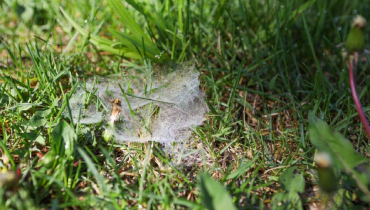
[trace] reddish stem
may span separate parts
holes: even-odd
[[[370,127],[364,112],[363,111],[360,101],[358,97],[356,89],[355,84],[353,73],[354,66],[353,62],[354,60],[357,61],[358,56],[357,52],[354,59],[350,59],[349,66],[349,78],[351,93],[353,99],[358,113],[361,121],[363,125],[367,135],[370,140]]]

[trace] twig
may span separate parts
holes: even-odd
[[[292,165],[287,165],[285,166],[280,166],[272,168],[269,169],[264,172],[264,174],[268,173],[270,171],[278,169],[290,167]]]
[[[358,54],[356,51],[353,58],[350,58],[349,65],[349,78],[351,93],[353,99],[358,113],[361,121],[363,125],[366,132],[368,138],[370,139],[370,127],[364,112],[363,111],[360,101],[358,97],[355,85],[354,77],[353,73],[354,65],[354,60],[356,64],[358,60]]]
[[[254,99],[253,108],[252,114],[255,115],[256,113],[256,109],[257,101],[258,97],[257,99],[258,95],[256,94]],[[259,84],[256,85],[256,89],[258,92],[259,88]]]

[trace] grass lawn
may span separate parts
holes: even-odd
[[[268,1],[228,0],[87,0],[83,1],[37,0],[2,0],[0,7],[0,209],[331,209],[369,208],[370,194],[368,188],[370,173],[365,157],[369,157],[369,139],[364,131],[351,96],[348,79],[347,60],[339,44],[345,42],[354,17],[359,14],[370,21],[370,1],[322,0]],[[331,179],[336,187],[330,195],[321,192],[318,182],[317,167],[314,159],[321,147],[317,145],[330,139],[332,134],[340,143],[330,143],[322,148],[334,151]],[[358,95],[367,114],[370,100],[369,55],[363,54],[355,73]],[[103,93],[112,100],[118,92],[125,112],[117,122],[109,122],[111,111],[116,106],[101,98]],[[351,165],[353,158],[365,164]],[[341,133],[347,140],[335,134],[331,130]],[[324,121],[312,120],[314,115]],[[331,144],[337,144],[337,150],[332,149]],[[322,136],[313,133],[322,131]]]

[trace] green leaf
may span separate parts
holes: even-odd
[[[4,93],[0,99],[0,107],[2,108],[6,106],[9,102],[9,96],[8,96],[5,94]],[[5,87],[1,86],[2,89]]]
[[[35,140],[35,142],[36,142],[42,145],[45,145],[45,140],[42,136],[38,136]]]
[[[271,88],[272,90],[275,86],[275,83],[277,78],[279,75],[278,73],[277,75],[273,77],[269,83],[270,90]]]
[[[289,199],[288,197],[288,193],[284,192],[280,192],[275,194],[274,195],[272,199],[272,202],[271,202],[273,206],[273,209],[278,210],[283,209],[281,210],[285,209],[289,209],[287,205],[285,205],[285,201]],[[282,204],[283,205],[278,205],[278,204]]]
[[[34,17],[34,14],[35,12],[33,7],[26,6],[24,11],[21,15],[21,19],[22,17],[23,21],[28,22]]]
[[[275,205],[273,209],[303,209],[302,204],[302,202],[298,193],[303,193],[304,191],[305,185],[305,181],[303,175],[301,171],[299,171],[297,167],[291,167],[287,169],[280,175],[279,182],[281,183],[282,189],[286,192],[280,192],[275,194],[272,200],[273,200],[274,205],[276,202],[276,204],[281,202],[283,204],[280,206]]]
[[[51,150],[47,152],[37,164],[35,167],[47,166],[45,167],[48,169],[50,169],[56,160],[56,156],[53,151],[52,152]]]
[[[30,132],[25,132],[21,133],[17,132],[17,135],[26,140],[31,140],[31,141],[35,140],[36,136],[37,138],[38,132],[37,130],[34,130]]]
[[[36,111],[35,115],[28,121],[21,122],[22,126],[23,125],[34,127],[38,127],[43,126],[47,123],[47,119],[45,117],[50,114],[50,109],[41,109],[37,111]]]
[[[282,210],[294,210],[301,209],[303,210],[302,203],[300,197],[297,193],[282,192],[278,192],[280,193],[277,193],[273,196],[272,201],[273,208],[271,209]]]
[[[38,167],[43,166],[47,165],[46,166],[50,164],[51,165],[53,164],[55,160],[55,156],[56,156],[53,151],[50,151],[43,156],[45,157],[42,157],[41,161],[35,166]]]
[[[55,153],[55,154],[63,156],[65,154],[66,157],[71,157],[74,147],[74,132],[72,128],[68,123],[63,120],[58,123],[58,125],[53,129],[52,134],[52,149]]]
[[[48,120],[44,119],[46,118],[39,115],[35,114],[30,120],[22,123],[24,125],[26,125],[34,127],[39,127],[45,125],[47,121]]]
[[[290,168],[285,170],[281,175],[279,179],[280,183],[282,184],[282,188],[285,190],[289,192],[297,193],[303,193],[304,191],[305,185],[305,181],[302,172],[301,172],[296,168],[298,167],[290,167]]]
[[[33,106],[33,104],[31,103],[21,103],[17,105],[18,111],[26,111],[32,108]]]
[[[22,17],[20,16],[25,12],[26,8],[23,6],[17,3],[19,2],[15,1],[14,1],[13,5],[13,9],[18,16],[18,17]]]
[[[319,151],[328,153],[333,161],[333,165],[339,168],[339,170],[343,170],[352,175],[353,179],[355,180],[362,192],[366,194],[366,196],[370,198],[370,192],[367,187],[369,184],[366,173],[359,173],[355,168],[368,161],[368,159],[363,156],[359,154],[354,150],[352,145],[350,141],[343,137],[340,133],[332,131],[329,126],[325,122],[320,119],[316,118],[312,111],[309,114],[309,135],[311,143],[316,147]]]
[[[223,186],[219,183],[211,178],[208,174],[205,173],[200,176],[200,188],[202,192],[202,201],[203,203],[208,209],[213,210],[226,210],[224,209],[230,210],[237,209],[234,205],[231,197],[227,192]]]

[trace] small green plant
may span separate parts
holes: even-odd
[[[324,179],[330,183],[327,183],[323,180],[319,181],[320,186],[323,191],[327,193],[331,193],[335,190],[332,186],[338,186],[339,183],[335,176],[331,177],[327,177],[336,173],[341,172],[345,173],[348,178],[347,183],[355,182],[361,192],[358,192],[361,198],[366,201],[370,201],[370,192],[368,188],[370,181],[369,179],[370,175],[369,170],[358,170],[361,168],[369,168],[364,164],[369,161],[369,160],[362,155],[358,154],[353,148],[350,141],[343,137],[340,133],[332,131],[328,125],[323,120],[316,118],[312,112],[309,113],[309,135],[311,143],[321,152],[328,154],[332,160],[332,169],[337,171],[327,173],[323,176],[322,166],[319,165],[319,178]]]
[[[203,204],[207,209],[212,210],[222,210],[226,209],[231,210],[236,210],[236,208],[233,203],[233,201],[231,197],[223,186],[219,183],[211,178],[208,174],[205,173],[200,176],[200,182],[199,186],[201,190],[202,194],[202,200]]]
[[[356,90],[354,75],[354,68],[358,62],[360,53],[362,53],[365,46],[365,34],[364,30],[367,23],[365,19],[361,16],[357,16],[353,21],[350,32],[347,38],[346,45],[346,49],[349,55],[349,78],[350,86],[352,97],[354,102],[361,121],[368,137],[370,140],[370,127],[362,107]]]
[[[279,178],[279,181],[282,187],[283,192],[276,193],[272,199],[273,207],[275,209],[303,209],[303,207],[302,202],[299,194],[304,193],[305,187],[305,181],[303,175],[303,173],[296,167],[290,167],[283,172]]]
[[[370,174],[369,167],[364,164],[369,161],[369,160],[355,151],[350,142],[339,133],[332,131],[326,123],[320,119],[316,118],[312,112],[309,113],[309,121],[310,125],[309,132],[311,142],[319,151],[316,157],[318,176],[320,189],[331,199],[337,189],[338,189],[339,181],[336,174],[343,171],[349,179],[344,179],[348,182],[355,182],[362,193],[357,194],[365,201],[370,202],[369,180]],[[364,29],[366,25],[366,20],[361,16],[357,16],[353,21],[345,46],[349,57],[349,81],[352,97],[356,107],[359,116],[368,137],[370,138],[370,127],[369,125],[357,94],[353,72],[355,64],[357,64],[359,58],[359,54],[363,51],[365,44],[365,38]]]

